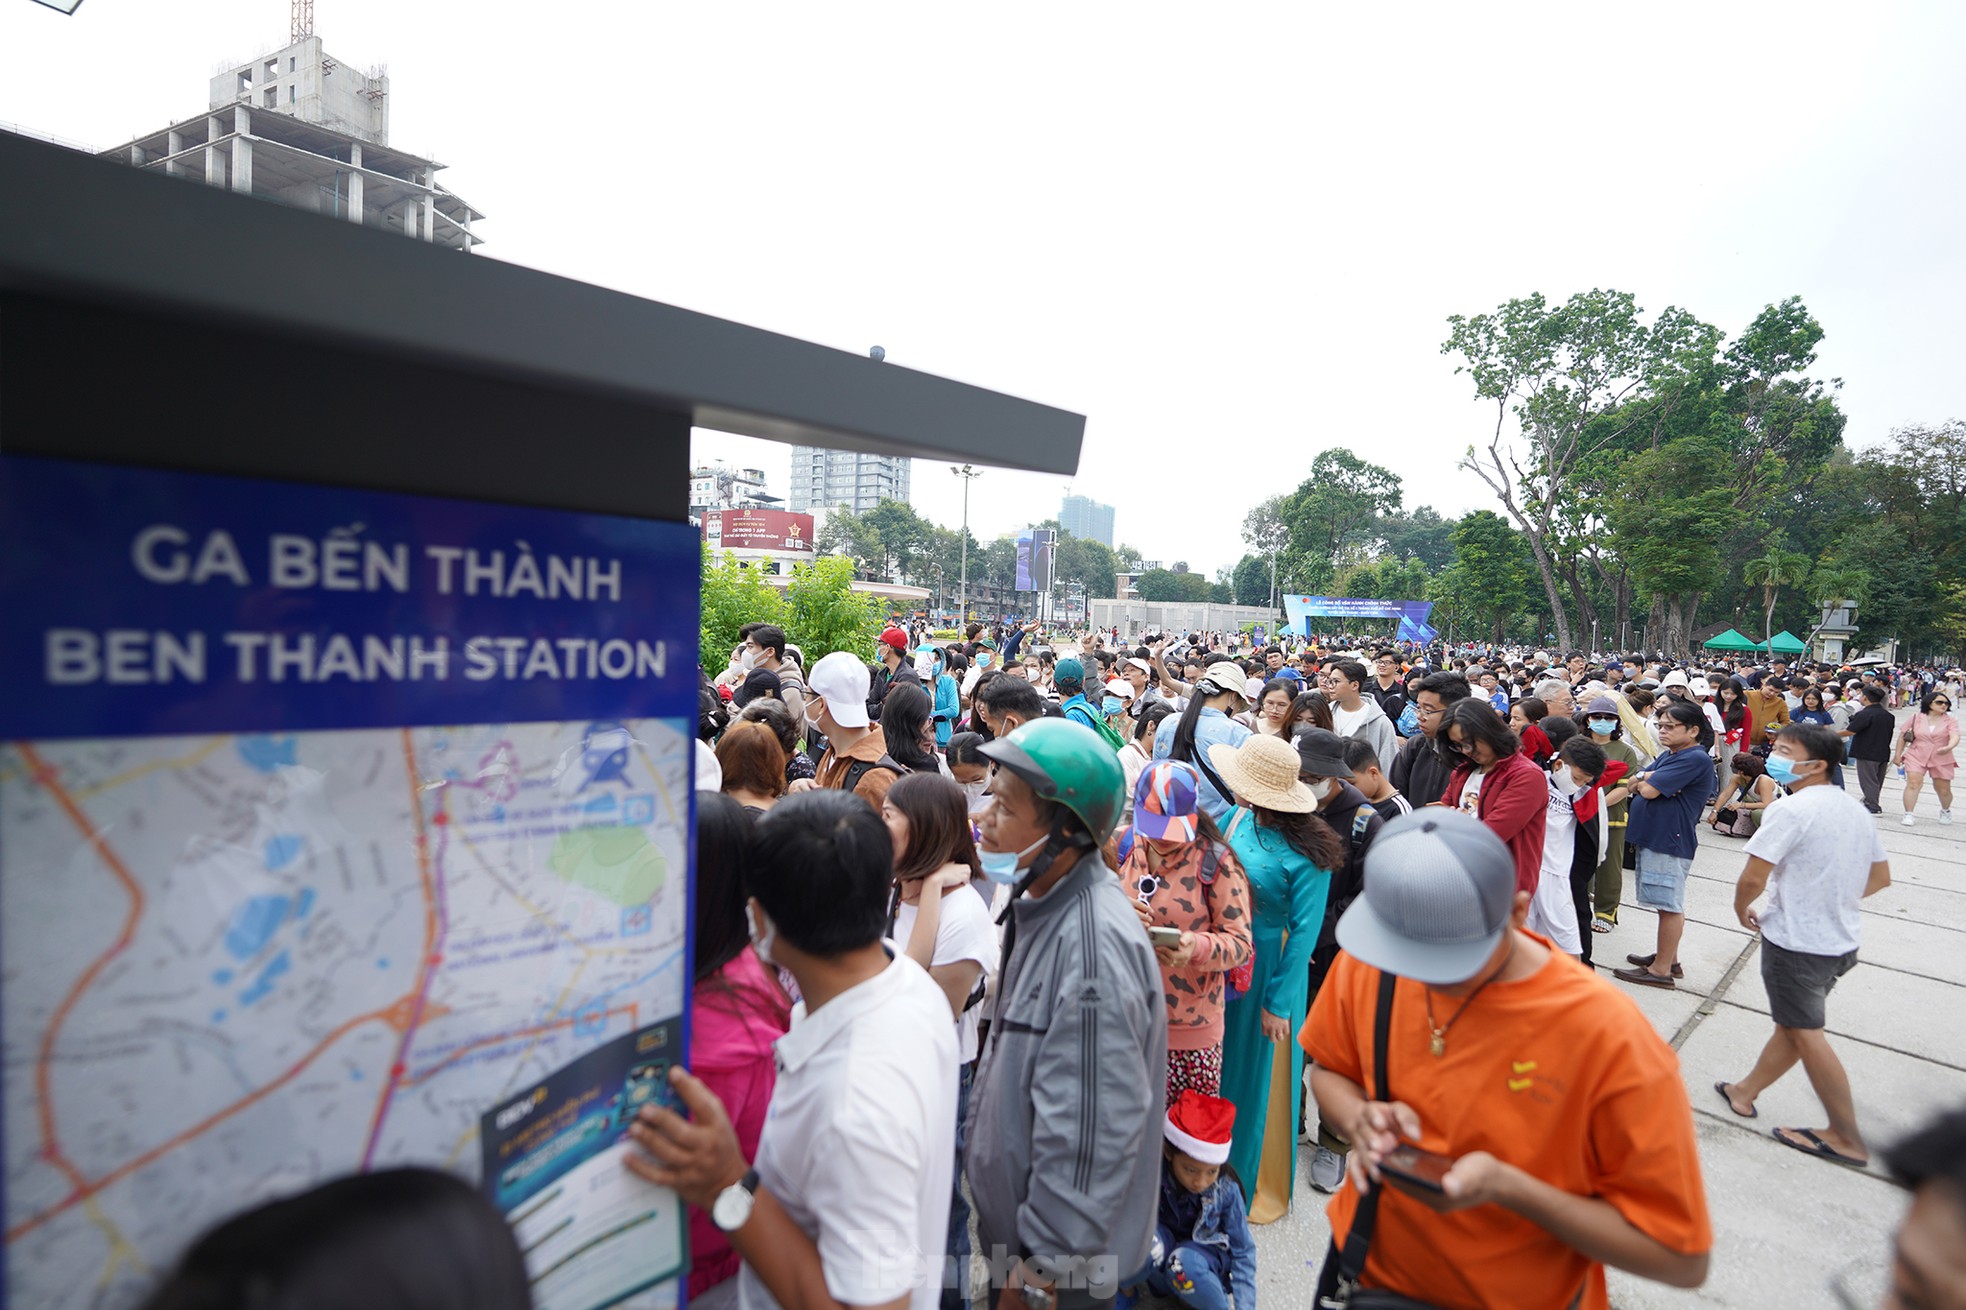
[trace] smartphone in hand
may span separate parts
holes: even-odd
[[[1149,940],[1155,948],[1174,948],[1180,946],[1181,930],[1171,927],[1153,926],[1148,929]]]
[[[1452,1157],[1403,1144],[1379,1160],[1379,1168],[1383,1174],[1404,1185],[1437,1194],[1444,1194],[1444,1178],[1455,1162]]]

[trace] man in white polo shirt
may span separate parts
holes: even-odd
[[[677,1069],[671,1078],[691,1117],[646,1107],[630,1133],[649,1155],[630,1154],[628,1167],[707,1212],[742,1258],[738,1303],[749,1310],[786,1306],[932,1310],[940,1299],[953,1173],[958,1059],[948,1001],[926,971],[906,957],[889,955],[882,942],[892,878],[892,843],[880,816],[855,795],[821,790],[790,797],[759,821],[754,859],[746,870],[755,945],[762,957],[792,973],[804,998],[789,1033],[775,1043],[777,1075],[754,1167],[747,1166],[723,1107],[703,1083]]]

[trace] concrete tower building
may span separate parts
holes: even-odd
[[[1112,506],[1100,503],[1082,495],[1068,494],[1063,499],[1059,517],[1060,527],[1074,537],[1084,540],[1096,540],[1111,548],[1114,544],[1114,526],[1115,512]]]
[[[308,33],[282,48],[228,69],[210,79],[208,112],[99,153],[135,167],[158,171],[468,252],[483,241],[471,229],[483,215],[434,179],[444,165],[388,146],[390,79],[380,66],[365,72],[325,54],[320,37]]]
[[[911,460],[905,457],[879,455],[796,445],[791,452],[789,503],[791,511],[819,513],[842,505],[858,514],[873,509],[883,499],[910,500]]]

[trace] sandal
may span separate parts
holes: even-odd
[[[1603,934],[1611,932],[1615,926],[1615,921],[1601,917],[1594,917],[1591,927],[1594,933]]]
[[[1850,1168],[1864,1170],[1868,1167],[1868,1160],[1861,1160],[1840,1153],[1826,1143],[1813,1130],[1785,1128],[1771,1129],[1771,1134],[1778,1141],[1794,1150]],[[1783,1135],[1790,1132],[1802,1141]]]
[[[1725,1101],[1730,1112],[1737,1117],[1749,1119],[1758,1118],[1758,1107],[1751,1107],[1750,1111],[1744,1115],[1734,1109],[1734,1105],[1730,1090],[1730,1084],[1722,1081],[1714,1084],[1714,1089]]]

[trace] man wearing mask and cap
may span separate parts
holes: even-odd
[[[1000,982],[975,1083],[966,1137],[965,1172],[974,1196],[981,1252],[991,1263],[996,1310],[1075,1310],[1113,1297],[1120,1280],[1147,1264],[1157,1210],[1166,1070],[1167,1018],[1158,959],[1125,893],[1099,853],[1122,813],[1123,774],[1116,756],[1095,733],[1073,721],[1044,718],[979,748],[993,765],[989,804],[979,821],[981,867],[992,882],[1010,887]]]
[[[1320,1109],[1353,1143],[1345,1183],[1327,1208],[1333,1235],[1317,1294],[1320,1302],[1345,1282],[1442,1305],[1519,1310],[1606,1310],[1605,1264],[1673,1286],[1692,1288],[1704,1283],[1712,1240],[1691,1113],[1674,1054],[1636,1005],[1523,929],[1531,894],[1515,891],[1515,862],[1503,841],[1470,815],[1428,809],[1387,824],[1368,856],[1364,891],[1338,924],[1340,955],[1301,1032]]]
[[[920,676],[907,657],[909,643],[907,634],[899,628],[891,626],[881,633],[876,645],[877,665],[870,671],[869,716],[871,721],[879,722],[882,705],[889,690],[897,683],[908,682],[923,685]]]
[[[1054,683],[1060,697],[1061,710],[1066,719],[1096,730],[1096,724],[1101,721],[1101,714],[1086,696],[1084,687],[1085,669],[1080,659],[1068,657],[1057,661],[1054,670]]]

